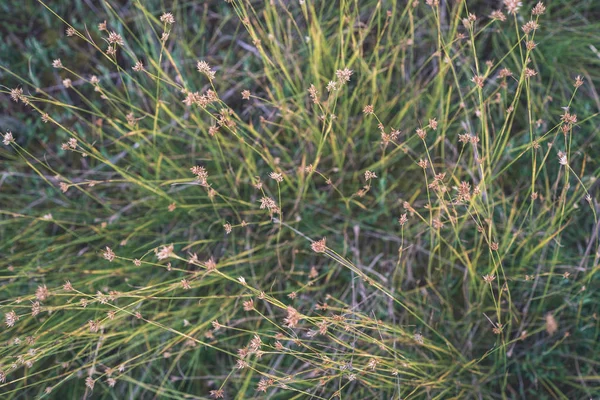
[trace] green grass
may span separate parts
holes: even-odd
[[[600,140],[598,133],[600,38],[594,1],[552,2],[541,16],[530,16],[535,3],[528,2],[503,22],[490,19],[491,2],[471,0],[432,6],[394,1],[260,2],[214,0],[207,2],[23,2],[8,2],[3,11],[17,16],[5,24],[6,40],[0,46],[0,127],[15,137],[0,149],[0,311],[7,322],[0,331],[0,390],[3,398],[206,398],[222,389],[226,398],[405,399],[586,399],[600,397],[598,187]],[[114,56],[106,52],[108,31],[122,35]],[[196,69],[200,59],[211,65],[214,79]],[[521,28],[531,18],[541,26],[527,35]],[[197,180],[190,168],[202,165],[208,175]],[[175,15],[173,25],[158,20],[165,11]],[[346,83],[336,71],[353,70]],[[478,17],[473,24],[463,21],[471,12]],[[318,92],[315,103],[309,91],[312,84]],[[60,58],[63,68],[52,68],[52,61]],[[106,19],[107,33],[97,28]],[[200,104],[185,105],[186,96]],[[145,70],[132,70],[138,60]],[[584,85],[573,86],[579,74]],[[504,67],[513,75],[500,77]]]

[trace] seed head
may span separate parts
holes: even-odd
[[[87,377],[85,380],[85,385],[91,390],[93,390],[95,382],[92,377]]]
[[[377,176],[374,172],[367,170],[364,175],[366,180],[368,181],[372,179],[377,178]]]
[[[517,10],[522,6],[522,2],[517,0],[504,0],[504,4],[506,7],[509,14],[515,14],[519,11]]]
[[[138,60],[132,69],[137,72],[140,72],[144,70],[144,66],[142,62]]]
[[[503,327],[504,326],[500,323],[497,323],[496,326],[493,327],[493,333],[497,335],[501,334]]]
[[[260,392],[266,392],[269,387],[273,385],[275,383],[273,379],[261,378],[257,386],[257,391]]]
[[[502,68],[504,69],[500,70],[499,75],[497,75],[501,78],[504,78],[512,76],[512,71],[511,71],[507,68]]]
[[[437,118],[433,118],[429,120],[429,127],[433,130],[437,130],[438,124],[438,123],[436,119]]]
[[[532,15],[537,16],[541,15],[545,13],[546,9],[543,3],[542,2],[538,2],[534,8],[532,10]]]
[[[213,126],[210,126],[208,132],[211,137],[214,137],[219,130],[219,127],[215,125],[211,125]]]
[[[212,70],[207,62],[203,61],[198,61],[197,63],[197,67],[198,71],[205,74],[209,79],[209,80],[213,80],[215,77],[215,71]]]
[[[531,20],[524,25],[522,27],[522,31],[523,29],[524,33],[528,34],[533,31],[537,30],[539,28],[539,24],[536,22]]]
[[[206,167],[200,166],[193,166],[195,167],[190,168],[190,170],[197,178],[201,185],[205,186],[207,183],[208,173],[205,168]]]
[[[491,19],[498,20],[502,22],[506,21],[506,17],[502,12],[501,10],[496,10],[492,12],[490,16]]]
[[[525,68],[525,70],[524,74],[526,78],[530,78],[538,74],[537,73],[537,72],[529,68]]]
[[[564,152],[560,151],[559,150],[558,156],[559,160],[559,164],[565,166],[567,166],[568,165],[568,161],[567,156]]]
[[[173,252],[174,248],[173,244],[167,246],[165,245],[159,250],[156,251],[156,253],[158,260],[163,260],[173,256]]]
[[[213,257],[212,257],[207,261],[205,262],[205,266],[208,272],[216,270],[217,266],[217,265]]]
[[[267,209],[272,212],[277,212],[279,208],[278,207],[273,199],[268,197],[264,197],[259,201],[261,202],[260,209]]]
[[[15,143],[15,140],[13,135],[12,132],[8,131],[7,131],[3,138],[3,144],[8,146],[9,145],[12,143]]]
[[[379,360],[374,358],[371,358],[368,363],[367,365],[367,369],[374,370],[375,370],[378,364],[379,364]]]
[[[110,262],[112,262],[115,258],[115,254],[110,247],[107,246],[106,249],[103,254],[103,257]]]
[[[224,397],[224,391],[223,389],[219,389],[217,390],[211,390],[209,393],[210,396],[216,399],[223,399]]]
[[[269,175],[269,177],[279,183],[283,182],[283,176],[281,173],[271,172]]]
[[[294,308],[288,305],[287,310],[287,316],[284,320],[284,325],[289,328],[295,328],[300,320],[302,319],[301,314]]]
[[[20,88],[13,88],[15,89],[11,89],[10,94],[11,98],[14,102],[18,102],[21,97],[23,93],[23,90]]]
[[[475,14],[469,13],[467,18],[463,18],[462,22],[465,27],[465,28],[469,29],[473,26],[473,22],[476,21],[477,18]]]
[[[109,44],[116,44],[122,46],[125,44],[121,35],[113,31],[111,32],[110,32],[108,37],[107,40]]]
[[[350,81],[350,78],[353,73],[353,71],[347,68],[342,69],[344,70],[338,70],[336,71],[336,75],[340,83],[343,84]]]
[[[479,75],[475,75],[477,76],[472,77],[471,81],[477,85],[475,86],[477,86],[483,89],[484,85],[485,78]]]
[[[422,345],[424,342],[424,338],[422,334],[418,333],[417,332],[414,336],[414,340],[419,344]]]
[[[126,115],[126,119],[128,123],[128,125],[133,126],[131,127],[135,126],[136,120],[136,119],[133,113],[131,112]]]
[[[186,94],[185,100],[184,98],[183,103],[187,105],[188,106],[190,106],[200,101],[201,96],[199,92],[190,92],[192,91],[184,93]]]
[[[33,317],[37,316],[40,312],[41,310],[41,306],[39,302],[37,301],[32,303],[32,315]]]
[[[464,181],[462,181],[459,186],[458,189],[458,201],[462,201],[467,202],[471,200],[471,187],[469,183]]]
[[[325,237],[320,240],[316,241],[314,241],[311,245],[312,250],[317,253],[323,253],[325,252],[327,248],[326,243],[326,239]]]
[[[254,309],[254,303],[252,299],[243,302],[243,309],[246,311],[250,311]]]
[[[401,216],[398,220],[401,226],[404,226],[407,221],[408,221],[407,214],[405,213],[401,215]]]
[[[35,294],[36,298],[40,301],[42,301],[46,300],[49,296],[49,292],[46,286],[47,285],[39,285],[37,289]]]
[[[561,121],[566,124],[572,125],[577,123],[577,115],[575,114],[571,114],[567,111],[565,111],[565,112],[561,117]]]
[[[189,258],[188,260],[188,264],[194,264],[198,263],[198,257],[196,253],[191,253]]]
[[[90,320],[88,321],[88,325],[90,332],[95,333],[99,331],[100,325],[98,321]]]
[[[173,13],[165,13],[161,15],[160,20],[162,22],[169,25],[174,23],[175,21],[174,16],[171,14]]]
[[[5,314],[5,321],[7,326],[10,327],[14,326],[17,320],[18,321],[19,320],[19,316],[16,314],[14,310],[11,311]]]

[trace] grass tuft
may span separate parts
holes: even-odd
[[[600,172],[599,97],[600,27],[593,1],[537,3],[505,0],[493,9],[488,1],[232,1],[181,2],[137,1],[16,3],[11,0],[0,6],[6,16],[17,11],[0,46],[0,126],[2,133],[0,184],[0,314],[5,323],[0,330],[0,392],[3,398],[133,398],[496,399],[586,399],[599,397],[600,335],[598,281],[600,269],[598,179]]]

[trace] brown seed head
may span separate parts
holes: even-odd
[[[314,241],[311,245],[311,247],[314,252],[320,253],[324,253],[326,250],[327,249],[326,244],[326,239],[325,237],[320,240],[316,241]]]
[[[162,22],[169,25],[174,23],[175,21],[174,16],[169,12],[170,13],[165,13],[161,15],[160,20]]]
[[[546,9],[543,3],[542,2],[538,2],[534,8],[532,10],[532,15],[537,16],[541,15],[545,13]]]

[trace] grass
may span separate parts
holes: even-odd
[[[599,294],[598,186],[600,139],[598,134],[599,26],[593,1],[553,2],[533,16],[534,3],[527,2],[513,15],[503,6],[504,21],[488,17],[494,10],[487,1],[411,3],[392,1],[284,2],[214,1],[200,3],[144,1],[66,4],[37,2],[4,6],[32,11],[31,29],[9,24],[0,62],[1,121],[4,139],[0,185],[0,309],[6,322],[0,334],[0,388],[4,398],[146,398],[401,399],[586,399],[600,396]],[[530,19],[540,25],[527,33],[522,28]],[[160,17],[170,11],[176,22]]]

